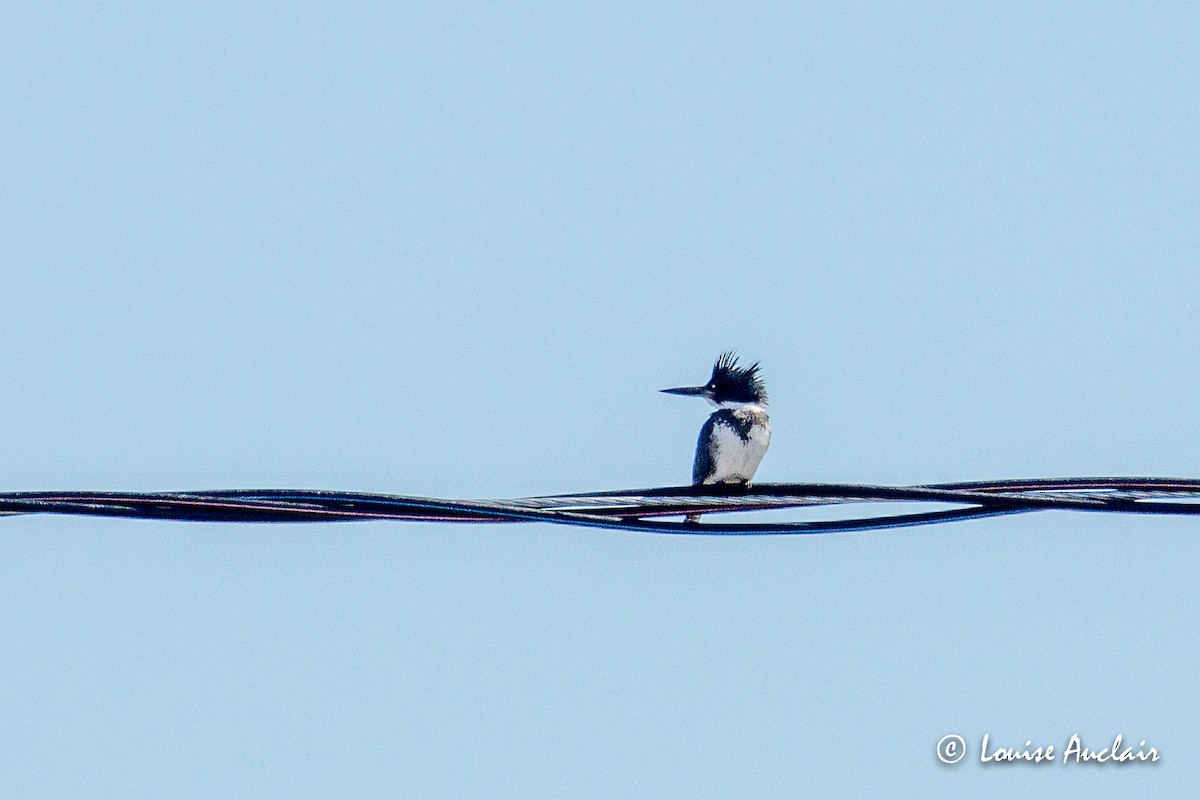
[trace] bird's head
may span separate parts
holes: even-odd
[[[715,406],[722,407],[738,406],[750,404],[765,405],[767,400],[765,386],[759,374],[759,364],[756,362],[747,367],[739,367],[736,355],[732,352],[725,352],[717,359],[708,382],[704,386],[674,388],[661,390],[666,393],[678,395],[703,397]]]

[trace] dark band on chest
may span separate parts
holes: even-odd
[[[714,423],[731,428],[744,443],[749,441],[751,431],[756,424],[763,424],[764,420],[759,418],[764,415],[745,409],[722,409],[712,415]]]

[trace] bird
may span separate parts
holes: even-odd
[[[735,353],[729,350],[718,357],[708,382],[702,386],[662,389],[664,393],[687,396],[700,396],[717,408],[700,429],[692,474],[693,485],[712,484],[748,484],[753,477],[769,445],[770,429],[767,411],[767,395],[757,361],[747,367],[740,367]]]

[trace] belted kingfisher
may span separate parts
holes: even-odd
[[[666,389],[660,391],[671,394],[703,397],[719,409],[711,414],[700,431],[693,468],[693,484],[746,484],[751,480],[767,449],[770,437],[770,428],[766,411],[767,395],[756,362],[745,368],[739,367],[734,352],[725,352],[716,361],[709,381],[703,386]]]

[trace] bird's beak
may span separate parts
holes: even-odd
[[[701,386],[699,387],[682,387],[659,390],[664,393],[686,396],[704,396],[708,393],[706,387]]]

